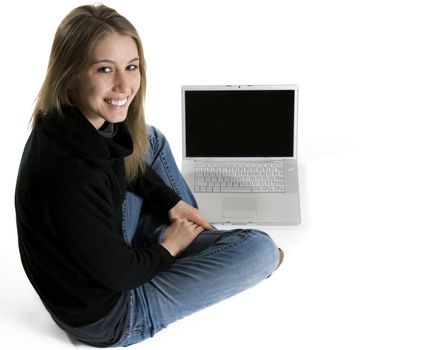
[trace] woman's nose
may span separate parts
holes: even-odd
[[[128,79],[127,78],[124,72],[117,71],[115,75],[114,85],[113,90],[116,92],[127,92]]]

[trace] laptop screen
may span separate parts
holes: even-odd
[[[295,129],[295,90],[186,90],[184,97],[186,157],[294,157]]]

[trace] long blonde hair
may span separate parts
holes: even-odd
[[[72,81],[86,64],[97,41],[106,35],[113,32],[131,37],[136,43],[139,56],[139,67],[141,76],[140,87],[129,107],[127,117],[124,123],[132,138],[134,147],[133,153],[125,159],[126,174],[129,182],[133,181],[145,168],[144,156],[148,149],[148,143],[143,104],[146,90],[146,68],[141,40],[134,26],[125,18],[109,7],[99,4],[78,7],[71,11],[60,24],[56,32],[53,42],[46,76],[37,98],[32,118],[32,128],[36,125],[41,115],[63,115],[63,109],[68,106],[74,106],[69,96],[69,87]]]

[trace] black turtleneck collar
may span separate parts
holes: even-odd
[[[131,137],[123,123],[116,123],[116,133],[110,138],[105,138],[88,120],[78,109],[71,107],[64,109],[63,115],[40,116],[37,127],[42,128],[46,134],[80,157],[85,159],[90,162],[107,164],[118,158],[127,156],[131,154],[133,150],[133,143]]]
[[[99,133],[105,138],[112,138],[116,135],[117,129],[117,124],[112,123],[108,122],[105,122],[99,130]]]

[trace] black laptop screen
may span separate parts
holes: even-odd
[[[185,91],[185,127],[186,157],[294,157],[294,120],[295,90],[232,90],[226,91],[212,90],[200,91]]]

